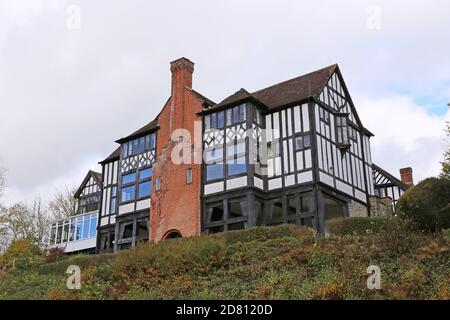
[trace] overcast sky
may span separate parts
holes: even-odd
[[[18,201],[32,201],[36,195],[47,199],[59,188],[80,184],[88,169],[100,170],[98,163],[116,148],[114,141],[151,121],[159,112],[170,93],[169,62],[184,55],[196,63],[193,82],[193,88],[217,102],[242,87],[253,91],[334,63],[338,63],[364,125],[376,135],[372,140],[373,158],[375,162],[397,176],[399,167],[412,166],[416,180],[437,174],[445,142],[443,132],[445,119],[450,119],[450,111],[446,104],[450,102],[450,1],[307,1],[246,1],[240,0],[206,1],[126,1],[98,0],[75,1],[29,0],[0,0],[0,166],[7,169],[7,191],[2,200],[6,205]]]

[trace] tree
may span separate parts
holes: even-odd
[[[0,168],[0,197],[1,197],[5,187],[6,182],[5,181],[5,172],[6,170],[2,168]]]
[[[425,179],[415,186],[410,188],[402,195],[397,204],[396,209],[400,217],[410,219],[418,229],[434,232],[443,229],[450,228],[450,179],[436,178],[434,177]]]
[[[450,179],[450,144],[447,148],[447,149],[444,154],[444,160],[441,162],[442,166],[442,171],[441,169],[440,177],[446,179]],[[447,121],[445,130],[447,137],[449,137],[450,139],[450,122],[448,122]]]
[[[48,207],[54,219],[57,220],[63,219],[75,215],[75,209],[76,201],[73,195],[76,191],[76,187],[68,188],[63,191],[58,191],[54,194],[53,199],[49,202]]]
[[[5,209],[5,207],[0,213],[0,232],[2,232],[3,238],[2,242],[3,249],[7,248],[11,242],[28,238],[36,244],[42,247],[47,243],[49,220],[48,215],[42,203],[41,199],[36,198],[31,207],[30,207],[23,203],[17,203]]]

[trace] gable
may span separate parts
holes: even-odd
[[[360,120],[349,93],[341,74],[338,68],[330,77],[319,96],[319,101],[327,105],[333,109],[337,112],[349,114],[349,120],[353,123],[362,127]]]
[[[88,195],[94,193],[100,192],[101,191],[102,183],[102,175],[99,173],[90,170],[77,190],[74,195],[75,198],[79,198],[79,197]]]

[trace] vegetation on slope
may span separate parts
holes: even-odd
[[[382,222],[368,219],[356,223],[349,218],[348,223],[358,227],[343,226],[346,221],[337,221],[330,223],[341,226],[334,229],[340,234],[324,238],[315,238],[310,230],[290,225],[283,225],[275,227],[260,227],[244,231],[236,231],[210,236],[168,240],[164,242],[143,244],[134,249],[112,254],[88,256],[73,256],[49,263],[44,260],[0,274],[0,299],[450,299],[450,240],[443,233],[427,234],[411,230],[405,223],[395,219]],[[66,270],[69,265],[79,265],[82,271],[82,290],[67,290],[66,285],[67,276]],[[368,290],[366,286],[368,275],[366,271],[369,265],[378,265],[381,269],[381,290]]]

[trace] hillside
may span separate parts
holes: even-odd
[[[315,238],[310,230],[289,225],[256,228],[246,231],[236,231],[222,234],[144,244],[135,249],[112,254],[64,257],[59,261],[48,263],[41,260],[28,266],[18,266],[8,273],[0,273],[0,299],[450,299],[450,240],[441,234],[435,236],[411,232],[394,221],[372,228],[365,227],[363,232],[352,231],[351,236],[346,232],[326,238]],[[69,265],[79,265],[82,271],[82,289],[73,291],[66,289],[66,270]],[[366,286],[368,275],[366,271],[369,265],[378,265],[381,269],[381,290],[368,290]]]

